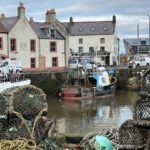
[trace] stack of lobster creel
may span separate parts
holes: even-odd
[[[33,126],[33,123],[36,117],[40,112],[41,110],[45,108],[47,109],[46,95],[44,93],[41,89],[32,85],[29,85],[25,86],[9,89],[0,94],[0,139],[9,139],[13,140],[18,138],[19,137],[29,138],[30,134],[28,127],[30,127],[29,128]]]

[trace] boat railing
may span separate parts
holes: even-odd
[[[3,83],[8,81],[9,82],[16,82],[25,80],[25,74],[23,73],[17,73],[19,74],[13,73],[4,74],[6,73],[0,73],[0,83]]]
[[[0,73],[0,83],[2,83],[6,81],[7,81],[7,74],[3,73]]]
[[[19,74],[13,73],[15,74],[11,73],[13,74],[9,74],[9,81],[12,82],[16,82],[25,80],[25,74],[23,73],[17,73]]]

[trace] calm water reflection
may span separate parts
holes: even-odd
[[[54,117],[57,119],[58,123],[58,128],[59,132],[66,133],[81,133],[86,134],[90,132],[97,131],[102,128],[109,128],[113,127],[117,128],[126,120],[132,118],[133,112],[132,114],[133,109],[133,105],[138,96],[138,93],[134,91],[117,91],[115,95],[112,97],[107,98],[99,99],[95,101],[89,100],[81,102],[75,102],[73,103],[61,101],[58,99],[50,97],[46,98],[48,99],[49,109],[49,113],[48,111],[49,118],[53,118]]]

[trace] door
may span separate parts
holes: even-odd
[[[39,57],[39,69],[41,70],[45,70],[46,68],[46,58],[44,56],[40,56],[42,57]]]

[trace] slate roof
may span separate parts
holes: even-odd
[[[0,22],[0,33],[6,33],[6,31],[2,24]]]
[[[111,35],[114,33],[116,24],[111,21],[97,21],[93,22],[73,22],[72,26],[70,23],[71,22],[61,22],[67,30],[70,35],[74,36],[91,35]],[[48,28],[52,28],[54,27],[50,24],[48,24],[40,22],[34,22],[30,23],[31,26],[39,38],[47,39],[52,38],[48,36]],[[4,28],[6,32],[9,32],[13,26],[14,26],[17,21],[18,17],[8,17],[6,18],[1,18],[0,21],[1,25],[2,23],[3,29],[0,25],[1,30],[0,31],[4,31]],[[62,35],[56,30],[54,39],[64,39]]]
[[[55,38],[49,37],[48,34],[48,28],[53,29],[53,25],[52,27],[51,24],[47,24],[40,22],[34,22],[30,23],[31,26],[39,38],[46,39],[48,38],[53,39],[64,39],[59,32],[55,30]]]
[[[134,38],[130,39],[124,39],[124,42],[126,42],[131,45],[136,45],[134,46],[139,45],[143,45],[140,43],[145,42],[145,45],[149,45],[149,38],[143,38],[135,39],[137,38]]]
[[[67,29],[68,27],[68,30],[70,34],[70,35],[75,36],[90,35],[111,35],[113,34],[115,30],[115,26],[116,24],[112,22],[114,21],[97,21],[95,22],[73,22],[72,26],[71,24],[70,26],[69,23],[65,22],[63,24]]]
[[[7,32],[9,32],[13,26],[14,26],[17,21],[18,17],[8,17],[6,18],[2,18],[1,17],[0,22],[3,26]]]

